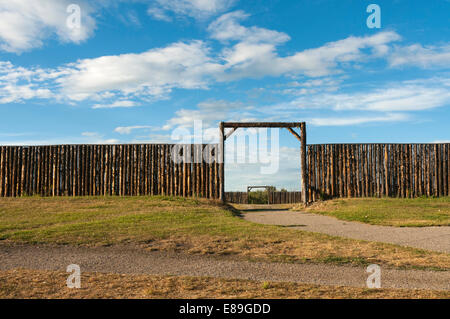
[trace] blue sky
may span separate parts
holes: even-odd
[[[170,142],[173,132],[180,129],[192,130],[193,120],[201,120],[204,128],[216,128],[219,121],[307,121],[308,143],[421,142],[450,141],[450,0],[335,1],[181,0],[130,1],[0,0],[0,144],[115,143]],[[260,174],[260,164],[227,165],[227,190],[244,188],[248,185],[260,184],[299,189],[298,142],[287,132],[279,131],[281,157],[278,173],[269,175]],[[381,28],[368,28],[366,7],[373,2],[381,8]],[[69,23],[73,11],[67,9],[71,3],[80,6],[81,21],[79,27]]]

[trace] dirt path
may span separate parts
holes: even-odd
[[[450,226],[430,227],[395,227],[372,225],[354,222],[343,221],[333,217],[300,212],[269,210],[254,211],[242,213],[245,219],[253,222],[265,224],[280,225],[297,229],[356,239],[389,243],[435,251],[450,253]]]
[[[116,247],[82,248],[78,247],[60,246],[53,247],[45,246],[0,245],[0,270],[6,270],[18,268],[45,270],[65,270],[69,264],[77,264],[81,267],[81,271],[94,272],[134,274],[163,274],[194,276],[205,276],[223,278],[248,279],[262,281],[276,281],[295,282],[339,286],[365,287],[368,275],[363,267],[339,266],[324,264],[291,264],[252,262],[233,260],[228,258],[224,259],[170,253],[152,252],[133,247]],[[441,272],[414,270],[400,270],[383,268],[381,274],[382,288],[415,288],[441,290],[450,290],[450,272]]]

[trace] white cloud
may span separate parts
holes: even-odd
[[[258,77],[292,75],[318,76],[336,73],[350,62],[359,62],[368,56],[362,49],[369,49],[371,57],[379,55],[390,42],[397,40],[399,36],[393,32],[383,32],[367,37],[350,37],[339,41],[328,43],[321,47],[302,51],[286,57],[279,56],[276,46],[290,39],[285,33],[252,26],[248,28],[239,23],[248,16],[242,10],[222,15],[208,27],[212,37],[224,41],[238,41],[233,46],[224,48],[216,54],[204,41],[177,42],[161,48],[156,48],[140,53],[132,53],[79,60],[51,70],[22,69],[18,67],[11,68],[5,76],[14,77],[14,72],[18,70],[24,83],[14,82],[14,85],[24,85],[26,87],[12,88],[5,85],[11,83],[12,79],[7,79],[2,89],[0,82],[0,91],[4,93],[2,98],[4,102],[37,97],[50,97],[50,92],[56,99],[74,102],[88,100],[96,101],[93,108],[133,107],[144,102],[151,102],[157,99],[165,99],[173,89],[207,89],[212,83]],[[192,2],[200,8],[221,8],[219,4],[213,5],[200,2]],[[25,92],[20,98],[17,92],[21,90]]]
[[[275,45],[290,38],[286,34],[257,27],[240,27],[235,21],[246,17],[245,13],[240,12],[230,15],[224,15],[210,25],[210,30],[217,38],[241,40],[232,47],[225,47],[219,55],[213,56],[211,48],[202,41],[178,42],[162,48],[155,48],[142,53],[134,53],[80,60],[62,67],[60,76],[56,79],[62,95],[74,101],[89,99],[101,99],[101,95],[108,94],[122,100],[128,100],[130,96],[148,100],[166,98],[173,88],[194,89],[205,89],[216,81],[229,81],[250,77],[277,76],[291,74],[301,74],[309,76],[320,76],[338,72],[340,64],[347,64],[352,61],[356,62],[367,58],[367,52],[363,54],[362,49],[371,49],[373,56],[377,56],[387,44],[398,39],[398,34],[391,32],[383,32],[369,37],[352,37],[326,44],[319,48],[302,51],[288,57],[281,57],[277,54]],[[109,104],[99,103],[97,107],[105,107]]]
[[[12,103],[34,98],[45,99],[51,98],[53,96],[52,92],[48,89],[42,88],[37,88],[31,84],[23,85],[7,84],[0,87],[0,104]]]
[[[131,9],[130,10],[126,10],[123,12],[119,12],[116,14],[118,19],[126,26],[130,26],[139,27],[141,26],[141,22],[138,14],[135,10]]]
[[[131,133],[133,130],[148,129],[152,128],[152,126],[135,125],[135,126],[117,127],[114,130],[114,132],[116,132],[120,134],[131,134]]]
[[[441,46],[422,46],[420,43],[407,46],[396,46],[393,52],[390,56],[389,59],[390,66],[394,67],[407,65],[425,68],[439,67],[450,68],[450,44],[446,44]]]
[[[82,139],[83,143],[94,144],[115,144],[119,143],[119,140],[115,139],[105,139],[103,134],[101,134],[97,132],[82,132],[81,134],[83,138]]]
[[[148,14],[154,18],[154,19],[168,22],[172,21],[171,17],[168,15],[164,9],[157,7],[149,7],[147,11]]]
[[[15,137],[26,136],[35,135],[35,133],[21,132],[19,133],[0,133],[0,136],[3,137]]]
[[[0,140],[0,145],[13,145],[17,146],[28,145],[47,145],[70,144],[116,144],[121,142],[117,139],[110,139],[106,138],[101,134],[97,132],[82,132],[80,136],[57,137],[47,138],[48,137],[39,138],[33,133],[34,139],[13,140]]]
[[[303,86],[307,87],[316,85],[320,88],[315,91],[311,90],[308,94],[301,95],[290,101],[258,107],[251,111],[258,120],[265,119],[271,116],[278,121],[289,120],[293,118],[303,118],[309,123],[319,126],[345,126],[372,123],[410,121],[418,117],[413,117],[411,112],[414,112],[436,108],[450,106],[450,79],[437,77],[397,82],[388,82],[376,88],[368,89],[353,89],[351,93],[327,92],[328,85],[331,81],[321,81],[291,82],[289,85],[295,88]],[[323,111],[327,112],[325,116],[319,114]]]
[[[307,122],[313,125],[318,126],[345,126],[365,124],[369,123],[384,122],[394,122],[403,121],[409,119],[408,115],[400,113],[388,113],[382,116],[371,116],[349,117],[335,117],[313,118],[309,119]]]
[[[81,135],[87,137],[93,137],[98,136],[98,133],[96,132],[82,132]]]
[[[91,36],[95,28],[95,21],[92,17],[93,8],[84,1],[77,1],[81,8],[81,23],[80,28],[69,28],[66,23],[67,18],[71,15],[67,11],[67,7],[74,1],[68,0],[41,0],[37,1],[19,0],[0,0],[0,49],[9,52],[14,52],[18,53],[42,46],[44,40],[56,36],[60,41],[78,43],[85,40]]]
[[[259,43],[263,42],[270,43],[282,43],[287,41],[291,38],[285,33],[254,26],[250,27],[245,27],[238,23],[238,22],[246,19],[249,15],[240,10],[225,14],[220,17],[210,24],[208,28],[212,38],[222,41],[235,40],[251,43]]]
[[[92,109],[109,108],[127,108],[137,106],[140,104],[133,101],[127,100],[119,100],[109,104],[97,104],[93,105]]]
[[[40,99],[47,99],[55,97],[55,96],[51,89],[47,87],[42,82],[46,72],[45,70],[38,68],[27,69],[22,67],[16,67],[9,62],[0,61],[0,104],[21,102],[25,100],[37,98]]]
[[[162,143],[167,144],[174,143],[177,141],[172,140],[170,134],[148,134],[150,135],[136,137],[136,138],[132,140],[132,143]]]
[[[360,91],[353,93],[331,93],[302,96],[286,104],[279,106],[282,108],[293,109],[306,109],[310,108],[323,109],[332,109],[337,111],[354,110],[377,111],[382,112],[405,111],[416,111],[430,109],[444,106],[450,104],[450,86],[449,79],[443,78],[431,78],[427,79],[389,83],[378,88],[367,91]]]
[[[194,121],[202,121],[204,127],[217,124],[216,122],[226,119],[240,117],[245,116],[246,110],[251,109],[251,106],[246,106],[239,102],[231,102],[223,100],[207,100],[198,104],[196,109],[181,109],[176,112],[174,117],[167,121],[166,125],[163,128],[167,130],[176,126],[181,127],[191,127],[194,123]]]
[[[224,48],[217,53],[203,41],[177,42],[161,48],[154,48],[141,53],[132,53],[79,60],[50,70],[16,67],[7,62],[0,62],[0,104],[35,98],[50,98],[71,103],[86,100],[94,101],[93,108],[132,107],[168,97],[172,89],[207,89],[214,83],[248,78],[288,76],[311,78],[301,83],[297,83],[282,93],[301,96],[289,104],[293,107],[327,107],[335,109],[356,109],[377,110],[385,112],[415,110],[437,107],[447,103],[449,93],[448,86],[443,88],[444,82],[424,85],[420,83],[402,83],[366,92],[351,94],[336,93],[343,78],[334,75],[374,58],[389,58],[391,44],[401,38],[398,34],[390,31],[380,32],[370,36],[356,37],[352,36],[314,48],[281,57],[276,47],[290,38],[284,33],[252,26],[247,27],[240,24],[247,16],[242,10],[222,15],[208,27],[212,37],[225,42]],[[189,122],[195,117],[210,123],[224,114],[224,107],[212,112],[205,111],[201,106],[196,110],[182,109],[167,123],[168,127]],[[246,113],[238,115],[242,118],[252,117]],[[226,45],[232,41],[233,45]]]
[[[212,38],[224,41],[234,40],[239,42],[231,47],[224,48],[221,57],[225,64],[225,74],[218,74],[218,80],[227,81],[250,77],[279,76],[288,74],[303,75],[313,77],[324,76],[336,73],[342,68],[350,63],[362,62],[372,58],[384,57],[389,51],[389,45],[393,42],[400,40],[400,36],[392,31],[384,31],[371,36],[357,37],[352,36],[338,41],[327,43],[320,47],[301,51],[289,56],[280,56],[275,47],[289,40],[289,36],[284,33],[257,27],[245,27],[239,23],[249,16],[240,10],[222,15],[208,26]]]
[[[209,50],[201,40],[188,43],[177,42],[163,48],[152,49],[141,54],[125,54],[113,56],[105,56],[97,58],[81,60],[67,66],[67,74],[57,79],[63,93],[73,100],[82,100],[96,96],[98,93],[115,91],[125,96],[132,95],[144,97],[163,97],[174,88],[196,89],[201,88],[206,88],[207,84],[206,78],[219,70],[221,66],[213,62],[208,55]]]
[[[155,4],[149,7],[148,14],[152,16],[157,20],[170,21],[171,19],[167,12],[174,12],[176,15],[192,17],[198,19],[205,19],[225,11],[231,7],[236,1],[234,0],[156,0]]]
[[[345,39],[334,42],[328,43],[321,47],[302,51],[287,57],[276,57],[268,61],[264,58],[261,60],[256,60],[255,67],[261,67],[261,63],[271,63],[270,72],[274,75],[280,75],[284,73],[302,74],[310,77],[321,76],[325,76],[339,72],[338,67],[351,62],[360,62],[372,56],[363,53],[362,49],[371,49],[374,57],[378,57],[378,52],[389,42],[395,41],[399,38],[397,34],[393,32],[382,32],[376,35],[364,37],[349,37]]]
[[[281,90],[280,93],[284,94],[295,95],[312,95],[316,94],[320,92],[325,93],[338,91],[342,82],[343,82],[346,77],[342,76],[340,77],[328,77],[316,78],[308,80],[302,81],[294,81],[287,84],[287,88]]]

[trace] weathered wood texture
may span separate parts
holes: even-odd
[[[33,195],[50,196],[89,196],[112,195],[126,196],[147,195],[158,195],[193,196],[211,198],[219,198],[219,189],[223,182],[223,175],[218,173],[219,165],[216,156],[219,144],[202,145],[198,144],[183,145],[177,144],[127,144],[125,145],[68,145],[46,146],[0,146],[0,197],[29,196]]]
[[[308,182],[310,194],[309,199],[313,201],[321,198],[344,197],[377,197],[386,196],[408,198],[423,196],[450,196],[450,172],[449,161],[450,143],[444,144],[344,144],[308,145],[307,155],[308,159]]]
[[[248,202],[248,193],[246,192],[225,192],[225,198],[226,202],[234,203],[239,204],[247,204]]]
[[[269,201],[268,199],[269,204],[285,204],[298,203],[302,202],[301,192],[299,191],[285,192],[278,191],[274,191],[276,192],[269,192]]]
[[[300,191],[286,192],[277,191],[273,192],[268,192],[268,204],[283,204],[298,203],[302,202],[301,193]],[[225,192],[225,198],[227,202],[239,204],[248,204],[248,192]]]

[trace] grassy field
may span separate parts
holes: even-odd
[[[441,197],[439,198],[420,198],[408,199],[386,198],[369,198],[335,199],[322,202],[318,202],[306,209],[306,211],[324,215],[334,216],[339,219],[349,221],[356,221],[376,225],[407,227],[440,226],[450,226],[450,197]]]
[[[91,273],[82,273],[81,289],[70,289],[66,287],[66,281],[68,274],[64,272],[29,270],[11,270],[9,271],[0,271],[0,298],[155,298],[293,298],[430,298],[450,299],[450,292],[443,291],[397,289],[373,289],[346,287],[322,286],[292,283],[268,282],[260,282],[247,280],[223,279],[204,277],[186,277],[143,275],[134,275]]]
[[[192,254],[225,255],[252,260],[258,260],[282,262],[304,262],[365,265],[372,263],[404,268],[443,269],[450,270],[450,255],[387,244],[377,243],[336,237],[275,226],[255,224],[242,219],[229,207],[205,200],[200,200],[157,196],[155,197],[78,197],[42,198],[38,197],[8,198],[0,198],[0,243],[7,244],[11,242],[27,243],[64,244],[93,246],[98,245],[130,244],[137,245],[150,250],[177,251]]]

